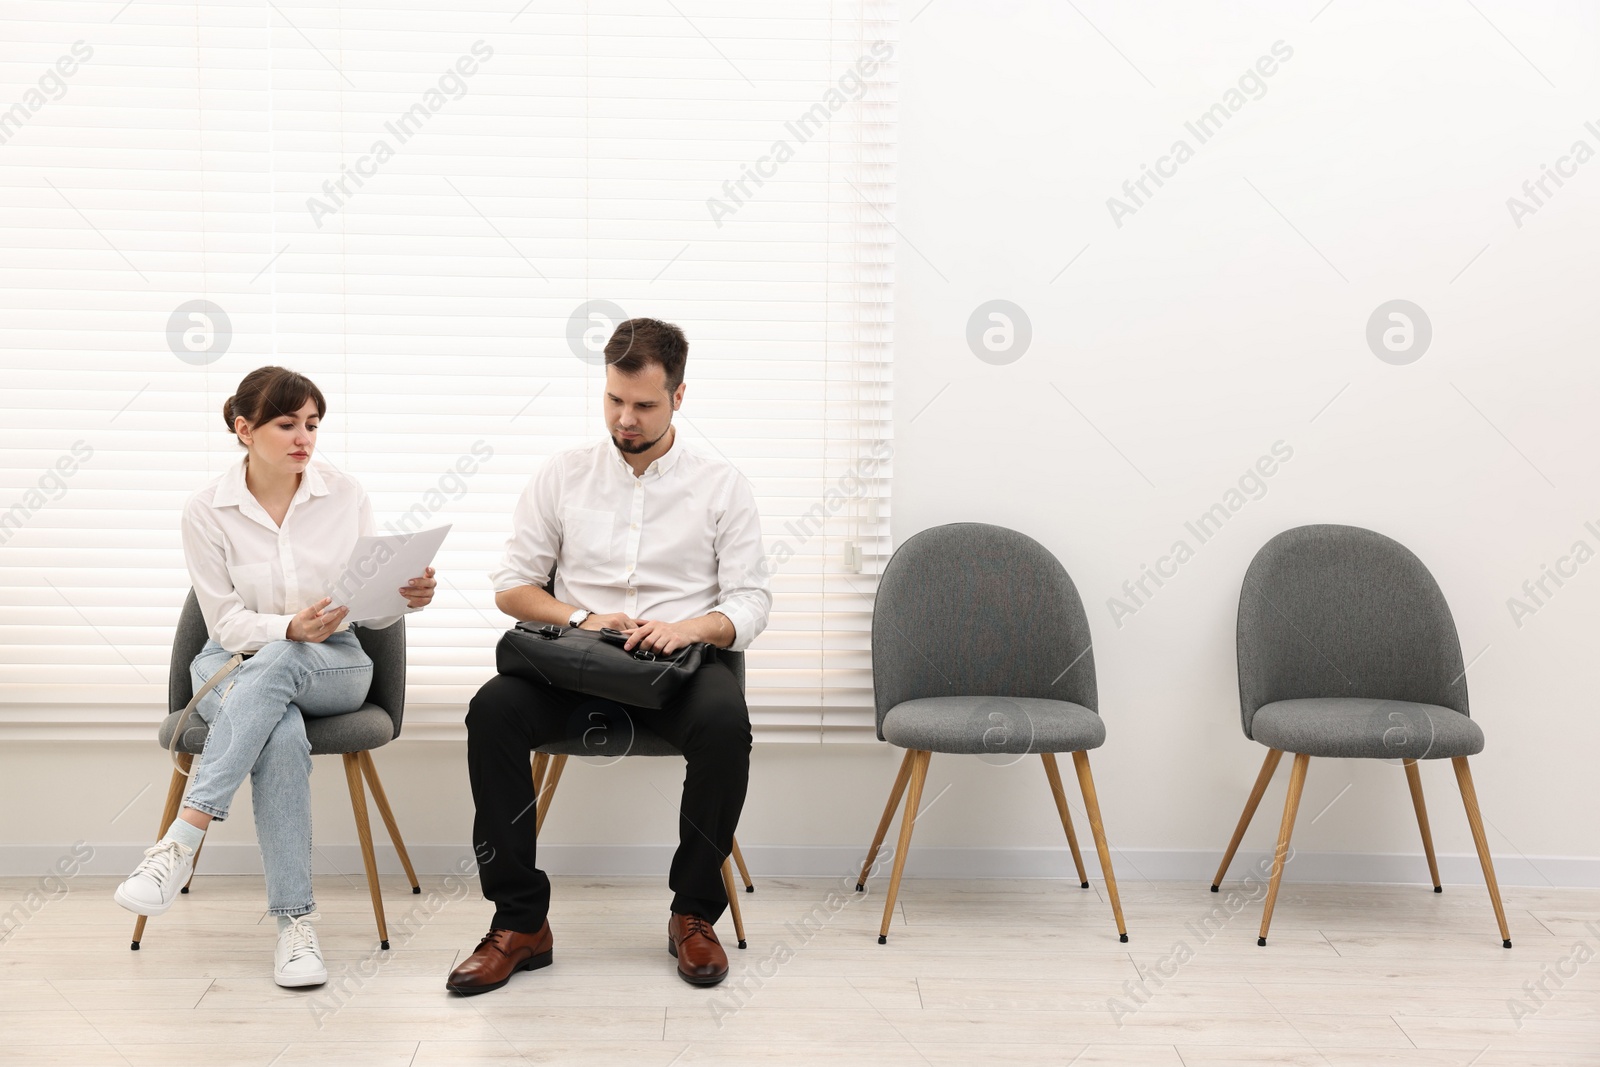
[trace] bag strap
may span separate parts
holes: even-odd
[[[191,773],[179,761],[176,749],[191,714],[201,699],[214,688],[230,673],[241,664],[244,658],[243,653],[234,653],[230,660],[207,681],[193,696],[181,712],[178,722],[174,728],[168,748],[170,757],[177,772],[187,777]]]

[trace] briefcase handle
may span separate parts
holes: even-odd
[[[611,628],[600,628],[599,633],[602,640],[620,647],[624,647],[629,637],[627,633]],[[641,648],[637,648],[631,651],[633,658],[643,661],[654,661],[658,659],[657,653]]]

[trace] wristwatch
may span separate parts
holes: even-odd
[[[591,612],[582,608],[577,608],[569,618],[569,626],[578,627],[590,616]]]

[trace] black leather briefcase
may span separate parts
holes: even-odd
[[[693,643],[666,657],[640,648],[628,651],[623,648],[628,635],[613,629],[590,630],[521,620],[501,637],[496,650],[497,672],[631,705],[659,710],[672,700],[703,664],[714,661],[715,647],[707,643]]]

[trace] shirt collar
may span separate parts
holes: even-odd
[[[239,462],[225,471],[213,496],[212,508],[238,506],[241,512],[265,521],[276,530],[276,524],[272,522],[248,488],[246,480],[246,469],[248,458],[247,453]],[[312,463],[307,465],[291,504],[291,509],[311,497],[329,495],[326,482],[316,464]]]
[[[675,426],[671,431],[674,436],[668,451],[651,463],[640,477],[663,477],[674,469],[685,450],[676,437]],[[631,466],[608,433],[607,439],[601,445],[612,454],[612,463],[630,478],[635,476]]]

